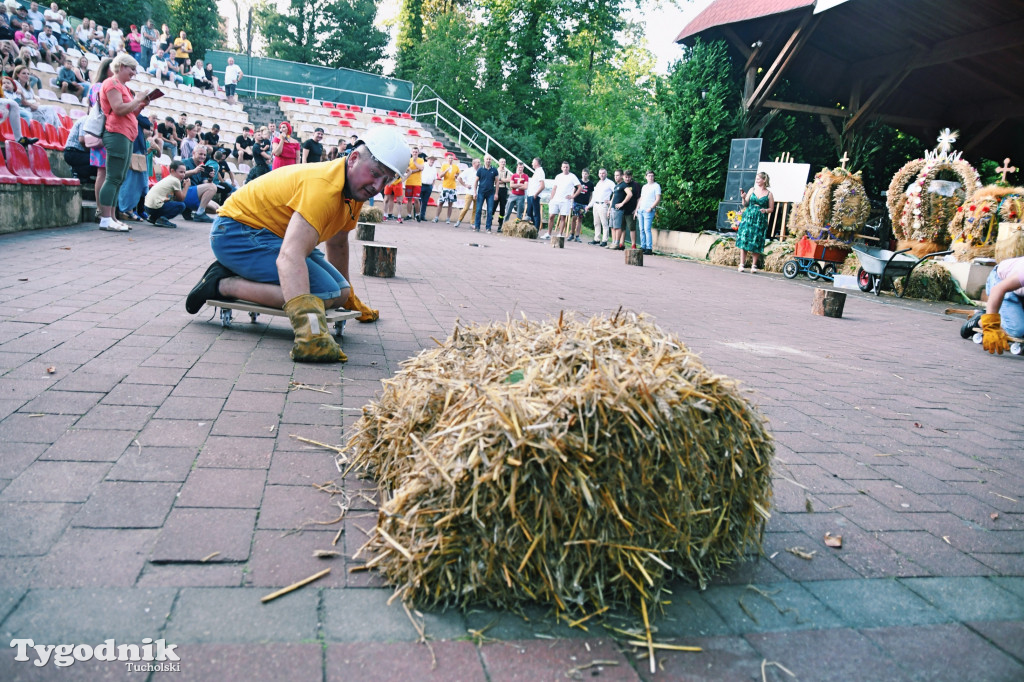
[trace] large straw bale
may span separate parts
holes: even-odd
[[[410,359],[396,376],[385,381],[381,399],[366,406],[348,444],[354,464],[376,477],[383,492],[378,522],[360,553],[405,600],[423,607],[482,603],[512,608],[533,600],[567,612],[592,613],[604,607],[659,602],[661,587],[677,573],[703,586],[713,574],[759,546],[771,499],[770,467],[775,446],[763,420],[729,377],[713,373],[673,335],[666,334],[645,316],[618,314],[580,321],[573,317],[545,322],[517,321],[480,326],[457,326],[445,344]]]
[[[536,239],[538,235],[538,230],[531,220],[520,220],[510,220],[505,223],[503,227],[502,234],[508,237],[515,237],[529,239]]]
[[[375,207],[365,206],[360,210],[359,222],[380,223],[384,222],[384,215],[382,209]]]

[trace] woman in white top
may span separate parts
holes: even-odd
[[[641,248],[645,255],[653,255],[652,229],[656,207],[660,202],[662,191],[660,184],[654,182],[654,172],[649,170],[646,174],[647,183],[642,186],[635,215],[639,219]]]
[[[117,21],[111,21],[111,25],[107,32],[106,39],[108,54],[112,57],[117,55],[124,48],[124,33],[119,27]]]

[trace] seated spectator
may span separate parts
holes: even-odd
[[[37,2],[31,2],[29,8],[26,13],[26,17],[31,26],[33,34],[38,35],[43,29],[45,23],[45,19],[44,15],[41,11]]]
[[[81,129],[87,118],[83,116],[75,122],[70,131],[66,142],[63,157],[71,168],[74,175],[84,184],[95,182],[96,170],[89,162],[89,151],[81,141]]]
[[[161,153],[166,153],[169,157],[173,158],[177,153],[178,148],[181,142],[177,135],[177,128],[172,116],[167,116],[164,121],[157,125],[157,131],[161,138]]]
[[[209,89],[213,87],[213,85],[206,77],[206,72],[204,66],[203,60],[199,59],[195,63],[191,68],[190,73],[193,77],[195,86],[204,89]]]
[[[185,138],[187,130],[187,114],[183,112],[179,115],[179,120],[175,124],[175,129],[179,142]]]
[[[346,155],[354,149],[359,139],[358,135],[353,134],[350,137],[344,148],[344,154]]]
[[[129,34],[126,38],[128,46],[128,50],[138,62],[141,58],[141,36],[136,25],[131,25]]]
[[[106,37],[103,28],[97,25],[94,20],[91,20],[91,34],[88,46],[89,50],[101,58],[109,56],[106,41]]]
[[[214,175],[214,168],[205,164],[207,157],[207,149],[205,145],[199,144],[195,148],[191,157],[183,161],[186,169],[185,175],[192,179],[192,185],[187,191],[185,201],[186,206],[184,216],[188,220],[199,222],[211,223],[214,221],[206,214],[207,208],[212,208],[215,212],[219,210],[219,205],[213,199],[219,189],[213,181]]]
[[[88,57],[82,56],[74,67],[75,76],[79,83],[91,84],[91,71]]]
[[[35,68],[37,62],[32,59],[28,48],[21,48],[17,59],[12,62],[9,74],[12,78],[17,68],[22,66],[29,71],[29,85],[35,94],[41,86],[41,81],[30,69]]]
[[[223,149],[216,149],[213,154],[213,158],[207,161],[207,165],[214,168],[214,182],[218,187],[218,198],[221,204],[237,190],[234,180],[226,159],[227,157]]]
[[[7,81],[11,81],[13,87],[13,80],[7,77],[3,77],[3,86],[0,90],[0,121],[8,121],[10,125],[15,138],[20,145],[27,146],[36,143],[39,139],[23,136],[22,123],[23,117],[18,103],[13,98],[9,97],[7,89]]]
[[[145,207],[148,214],[148,219],[151,224],[162,227],[173,228],[178,226],[169,219],[179,216],[186,208],[185,200],[191,184],[190,178],[186,177],[186,167],[183,161],[177,160],[171,163],[168,176],[159,181],[150,189],[145,198]]]
[[[220,129],[220,125],[215,123],[208,132],[200,134],[200,137],[206,145],[210,147],[211,153],[222,149],[226,155],[230,153],[230,149],[228,149],[221,144],[219,135]]]
[[[63,63],[64,53],[51,27],[48,23],[44,28],[43,32],[38,35],[39,47],[44,59],[54,66]]]
[[[11,25],[16,29],[14,40],[19,49],[19,56],[23,57],[27,53],[33,64],[37,64],[41,57],[38,41],[31,32],[30,26],[25,22],[20,21],[12,16]]]
[[[239,163],[251,164],[253,160],[252,152],[251,150],[254,144],[254,140],[251,127],[247,125],[243,127],[242,133],[236,137],[234,154]]]
[[[11,25],[5,12],[0,7],[0,63],[7,65],[17,57],[18,48],[14,41],[16,31]]]
[[[170,62],[163,50],[158,48],[156,54],[151,58],[149,67],[146,72],[162,80],[174,82],[177,75],[172,72],[170,68]]]
[[[246,179],[247,183],[269,172],[272,159],[272,144],[269,138],[270,134],[269,130],[265,125],[255,132],[252,154],[253,154],[253,165]]]
[[[178,38],[175,39],[173,43],[176,55],[176,60],[180,68],[184,67],[191,59],[193,49],[191,43],[187,38],[185,31],[181,31]]]
[[[92,31],[90,25],[91,20],[87,18],[84,18],[76,31],[74,35],[75,39],[78,44],[81,51],[88,51],[88,46],[92,36]]]
[[[109,55],[113,57],[123,50],[124,46],[124,34],[117,22],[112,20],[110,27],[106,34],[106,46]]]
[[[61,94],[68,92],[79,98],[84,94],[88,81],[80,80],[73,66],[73,61],[71,57],[65,57],[63,64],[59,70],[55,82],[60,88]]]
[[[63,125],[60,120],[57,107],[53,106],[40,104],[29,86],[29,72],[26,66],[20,66],[15,69],[13,82],[15,86],[13,94],[21,109],[23,118],[26,110],[30,113],[31,119],[44,124],[49,124],[59,128]],[[6,90],[8,82],[12,79],[5,79],[4,84]]]
[[[186,125],[186,137],[182,138],[179,149],[180,157],[183,159],[191,158],[196,147],[200,142],[197,137],[197,127],[193,124]]]
[[[209,83],[209,89],[215,92],[218,90],[218,80],[214,73],[213,67],[212,63],[206,63],[204,67],[205,74],[205,78]]]

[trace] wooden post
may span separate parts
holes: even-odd
[[[387,278],[394,277],[396,272],[397,247],[381,244],[368,243],[363,245],[362,274],[368,276]]]
[[[356,229],[356,240],[373,242],[375,235],[375,226],[373,223],[359,222]]]
[[[812,314],[822,316],[837,318],[841,318],[843,311],[846,298],[846,294],[832,290],[819,289],[815,289],[812,307]]]
[[[626,265],[643,266],[643,253],[642,249],[632,248],[624,251]]]
[[[551,238],[552,248],[556,248],[560,249],[564,248],[565,237],[560,235],[555,237],[554,234]]]

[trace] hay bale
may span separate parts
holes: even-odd
[[[536,239],[538,235],[538,231],[531,220],[518,220],[506,222],[501,233],[505,236],[529,239]]]
[[[763,261],[763,270],[768,272],[781,273],[785,262],[791,259],[795,251],[795,243],[792,241],[785,241],[781,242],[774,242],[767,247]]]
[[[364,206],[360,212],[359,222],[380,223],[384,222],[384,216],[383,212],[380,208],[374,207]]]
[[[855,253],[851,251],[843,263],[839,268],[837,274],[844,275],[856,275],[859,268],[861,267],[859,259]]]
[[[957,284],[947,269],[936,263],[928,262],[915,268],[910,277],[905,297],[910,298],[945,301],[958,300],[957,289]],[[900,278],[894,281],[893,290],[898,294],[903,291],[905,278]]]
[[[375,529],[360,552],[405,601],[426,607],[483,603],[512,608],[533,600],[559,609],[589,614],[603,607],[661,600],[660,588],[677,573],[704,585],[714,573],[759,545],[771,498],[770,466],[775,448],[763,419],[741,395],[735,381],[710,371],[676,337],[666,334],[644,316],[618,315],[587,320],[523,321],[456,328],[445,344],[411,358],[394,378],[385,381],[381,399],[365,407],[347,447],[354,455],[353,463],[377,478],[384,498]]]
[[[708,260],[713,264],[731,266],[737,266],[739,263],[739,250],[732,239],[725,239],[714,245],[708,256]]]

